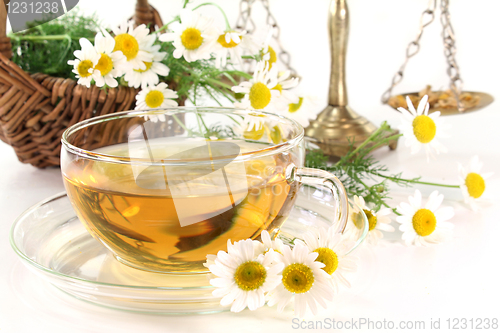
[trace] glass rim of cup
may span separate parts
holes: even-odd
[[[138,110],[133,110],[118,112],[91,118],[77,123],[67,128],[63,133],[61,139],[62,147],[69,152],[84,158],[98,161],[125,164],[170,165],[184,165],[192,163],[211,163],[211,159],[205,161],[197,159],[177,160],[162,159],[161,161],[151,161],[151,159],[118,156],[105,154],[81,148],[74,145],[69,142],[68,138],[75,133],[88,127],[117,119],[130,118],[147,115],[169,114],[196,112],[200,111],[210,113],[217,113],[221,114],[238,112],[248,114],[260,114],[279,119],[290,124],[298,130],[297,134],[292,138],[284,142],[264,148],[242,153],[234,159],[234,155],[229,158],[218,158],[218,162],[224,162],[225,160],[239,162],[284,152],[293,148],[304,138],[304,128],[297,121],[283,116],[268,112],[256,110],[247,110],[238,108],[224,107],[214,107],[178,106],[178,107]]]

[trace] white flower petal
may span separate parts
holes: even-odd
[[[436,191],[433,191],[430,196],[427,203],[426,202],[425,208],[428,209],[433,212],[440,206],[444,198],[444,195],[438,193],[437,189]]]
[[[424,110],[425,110],[427,105],[428,97],[427,95],[424,95],[422,99],[420,100],[417,111],[417,115],[421,115],[424,114]]]
[[[235,299],[231,309],[232,312],[240,312],[245,309],[245,308],[247,305],[247,298],[248,293],[243,292]]]
[[[295,295],[294,308],[295,316],[299,317],[300,318],[304,317],[306,311],[307,305],[306,299],[304,294],[297,294]]]
[[[437,219],[441,221],[446,221],[450,219],[454,216],[454,209],[451,207],[441,207],[434,213]]]
[[[224,288],[229,286],[233,284],[233,280],[228,278],[214,278],[216,279],[211,279],[210,282],[211,285],[220,288]]]

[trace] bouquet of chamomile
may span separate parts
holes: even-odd
[[[67,60],[79,84],[89,87],[93,85],[104,88],[114,88],[120,85],[141,89],[136,96],[135,109],[151,109],[177,106],[180,101],[188,100],[194,105],[207,104],[206,98],[221,106],[228,102],[239,108],[262,110],[292,117],[305,126],[308,122],[305,109],[309,99],[290,91],[298,85],[298,79],[292,77],[290,71],[278,71],[276,51],[269,45],[273,34],[271,27],[261,42],[243,30],[232,29],[222,8],[212,3],[204,3],[192,8],[185,7],[167,24],[153,32],[145,24],[136,26],[133,21],[125,21],[110,30],[99,29],[93,41],[89,38],[79,38],[80,48],[74,51],[74,59]],[[214,18],[205,16],[199,13],[199,8],[208,5],[219,7],[226,24],[219,24]],[[261,122],[253,123],[247,132],[255,139],[263,130],[265,124]]]

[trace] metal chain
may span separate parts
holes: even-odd
[[[418,32],[415,40],[411,42],[407,47],[405,60],[404,62],[398,71],[394,76],[392,80],[391,85],[384,93],[382,96],[382,103],[386,104],[391,96],[393,88],[401,82],[403,78],[405,68],[410,58],[414,56],[419,52],[420,46],[420,40],[423,33],[424,28],[433,22],[435,17],[436,4],[437,0],[429,0],[428,6],[426,10],[421,14],[420,20],[420,24]]]
[[[246,30],[248,33],[252,34],[254,31],[256,27],[254,21],[252,20],[251,13],[252,6],[255,1],[256,0],[241,0],[239,6],[239,14],[236,25],[236,28],[243,30]],[[251,26],[251,28],[248,27],[248,22],[250,22]]]
[[[295,70],[291,65],[291,58],[290,54],[286,51],[281,43],[280,38],[280,28],[275,18],[270,9],[269,2],[268,0],[260,0],[263,6],[267,13],[266,23],[272,27],[274,31],[273,36],[279,48],[279,52],[277,52],[277,55],[286,68],[291,71],[292,75],[296,76],[297,74]],[[240,0],[240,11],[236,26],[238,29],[242,29],[246,30],[250,34],[254,32],[256,27],[255,23],[252,19],[251,14],[252,7],[257,0]],[[251,28],[247,27],[250,22]]]
[[[442,34],[444,49],[444,53],[448,64],[447,73],[450,78],[450,88],[457,102],[457,108],[459,112],[463,112],[465,108],[460,100],[460,96],[462,89],[463,82],[460,76],[459,68],[455,58],[456,51],[455,42],[455,35],[450,21],[449,4],[449,0],[441,0],[440,5],[441,13],[440,18],[443,29]],[[433,21],[436,8],[436,0],[429,0],[428,8],[422,13],[420,21],[420,27],[416,39],[409,44],[407,48],[405,61],[393,78],[391,85],[382,96],[382,103],[387,103],[392,94],[393,88],[402,81],[404,71],[409,59],[418,53],[420,46],[419,42],[423,32],[423,29]]]
[[[457,107],[459,112],[463,112],[465,109],[462,102],[460,100],[460,96],[463,83],[460,76],[460,71],[455,59],[456,50],[455,43],[455,35],[450,21],[449,4],[449,0],[441,0],[441,15],[440,17],[443,28],[442,35],[444,46],[444,52],[448,65],[447,72],[450,78],[450,89],[453,93],[457,102]]]

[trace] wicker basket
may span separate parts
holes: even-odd
[[[13,147],[19,160],[24,163],[29,163],[40,168],[59,165],[61,142],[61,136],[66,128],[80,121],[93,117],[130,109],[135,107],[135,99],[138,89],[120,86],[116,88],[110,89],[106,92],[95,86],[88,88],[78,84],[72,79],[53,77],[43,74],[28,74],[10,60],[12,53],[10,39],[6,37],[6,17],[5,6],[0,8],[0,139]],[[136,24],[149,23],[152,30],[157,26],[162,26],[161,18],[156,10],[148,4],[147,0],[138,0],[134,17]]]

